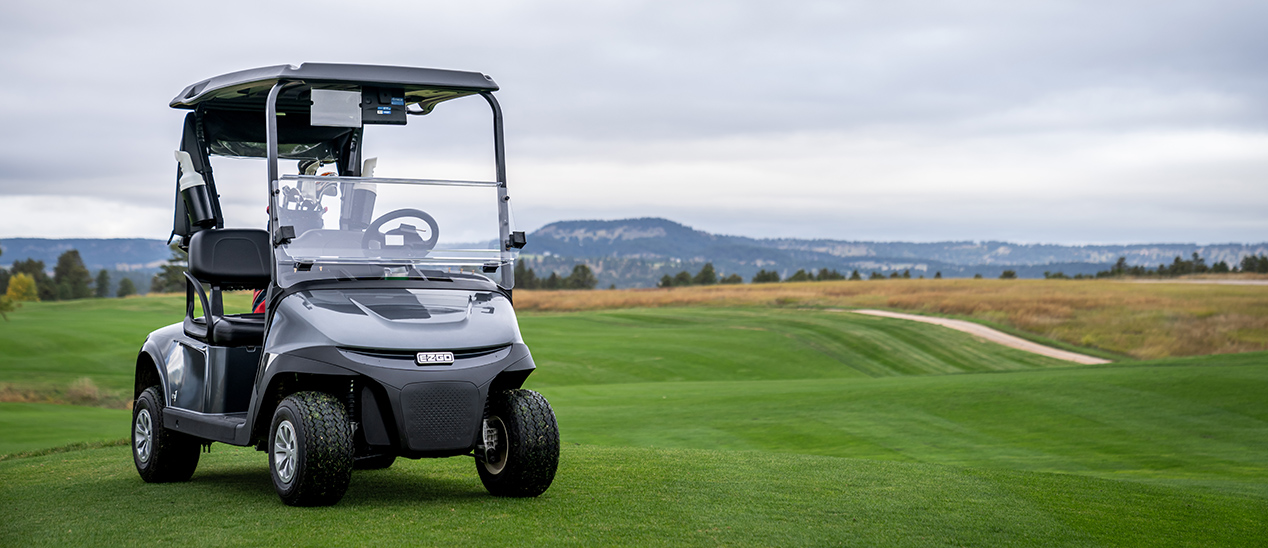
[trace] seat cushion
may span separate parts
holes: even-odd
[[[208,338],[208,343],[220,346],[262,346],[265,329],[265,314],[257,313],[241,314],[226,315],[213,318],[214,327]]]

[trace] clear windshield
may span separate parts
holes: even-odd
[[[276,199],[280,235],[295,234],[293,239],[277,248],[278,282],[283,286],[310,279],[421,279],[463,272],[491,276],[514,258],[512,253],[501,250],[497,184],[372,178],[283,176]]]

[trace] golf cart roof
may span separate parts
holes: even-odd
[[[289,87],[279,100],[279,110],[288,110],[282,105],[317,86],[324,89],[352,89],[360,87],[376,87],[404,89],[407,103],[419,105],[423,112],[428,112],[439,102],[477,93],[496,91],[498,87],[491,77],[475,72],[392,66],[314,63],[304,63],[297,67],[292,65],[279,65],[238,71],[218,76],[190,85],[171,101],[170,107],[181,109],[195,109],[201,106],[217,109],[263,111],[266,95],[278,81],[289,81],[297,83],[294,87]]]

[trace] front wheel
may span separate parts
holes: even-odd
[[[134,403],[131,441],[135,467],[144,481],[151,483],[178,482],[188,481],[196,469],[199,458],[199,441],[185,434],[169,430],[163,427],[164,404],[158,386],[146,388]]]
[[[332,395],[318,392],[300,392],[284,398],[276,409],[271,425],[268,444],[271,475],[276,490],[283,502],[293,506],[322,506],[336,504],[345,493],[350,482],[353,465],[353,445],[351,428],[344,405]]]
[[[477,469],[483,484],[491,495],[510,497],[535,497],[546,491],[553,481],[558,466],[559,448],[559,431],[553,411],[545,398],[532,390],[516,389],[489,394],[488,410],[484,421],[483,442],[476,452]]]

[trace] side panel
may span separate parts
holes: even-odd
[[[169,406],[194,411],[202,411],[204,407],[207,371],[206,346],[194,347],[179,340],[170,344],[165,357],[165,366],[167,375]]]
[[[205,399],[202,411],[206,413],[238,413],[247,411],[250,403],[252,387],[260,360],[261,352],[258,347],[237,347],[209,347],[208,351]]]

